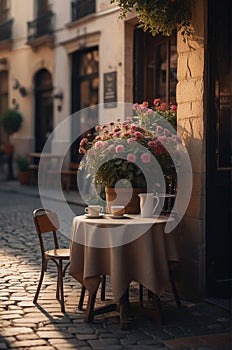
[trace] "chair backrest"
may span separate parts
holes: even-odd
[[[42,236],[42,234],[50,232],[53,234],[54,246],[57,250],[59,247],[56,232],[60,227],[59,221],[58,217],[56,213],[44,208],[38,208],[40,209],[35,209],[33,212],[33,218],[37,233],[38,234],[42,253],[43,254],[45,250],[44,248],[44,244]]]

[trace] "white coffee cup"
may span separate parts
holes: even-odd
[[[123,206],[111,206],[111,214],[115,216],[123,216],[125,213],[125,207]]]
[[[89,206],[85,208],[85,212],[90,215],[92,216],[96,216],[100,214],[103,210],[103,207],[99,205],[89,205]]]

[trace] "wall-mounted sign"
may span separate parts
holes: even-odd
[[[106,108],[113,108],[117,106],[117,102],[116,104],[117,98],[117,73],[115,70],[114,72],[106,73],[104,73],[104,103],[108,105],[103,106]]]

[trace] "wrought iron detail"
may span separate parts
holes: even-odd
[[[46,35],[53,35],[55,26],[55,18],[54,14],[50,11],[49,11],[42,16],[37,18],[33,21],[27,23],[28,25],[28,42],[29,42],[36,39]]]
[[[11,41],[12,39],[12,33],[13,23],[13,19],[11,19],[5,22],[0,24],[0,41]]]
[[[94,0],[74,0],[71,2],[71,6],[72,22],[73,22],[80,19],[85,17],[96,12],[96,1]]]

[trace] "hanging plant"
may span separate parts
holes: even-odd
[[[132,11],[132,9],[135,9],[140,25],[143,29],[145,31],[149,30],[152,34],[154,36],[159,33],[165,36],[171,36],[176,29],[177,31],[181,30],[181,34],[185,42],[186,36],[190,35],[191,6],[192,0],[124,0],[111,0],[111,4],[117,2],[120,8],[120,18],[125,18],[127,13]]]

